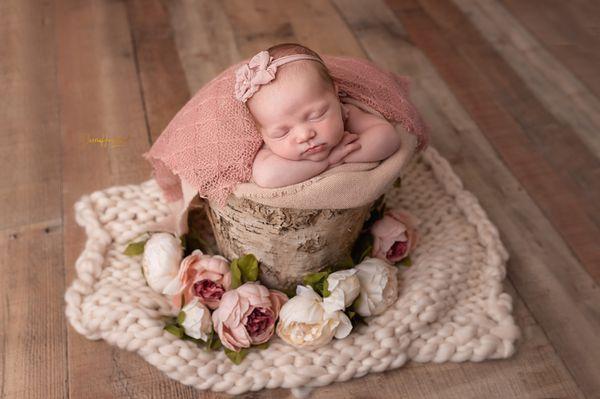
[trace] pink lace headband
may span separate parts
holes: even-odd
[[[275,79],[276,70],[281,65],[295,61],[302,60],[313,60],[321,63],[325,65],[322,60],[314,56],[305,54],[298,54],[281,57],[273,61],[273,57],[269,55],[268,51],[261,51],[249,60],[248,64],[241,65],[235,72],[236,76],[235,91],[235,98],[244,103],[258,91],[260,86],[268,83]]]

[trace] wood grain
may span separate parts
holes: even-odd
[[[39,8],[35,1],[11,1],[0,3],[0,99],[0,119],[2,126],[0,137],[0,209],[0,228],[16,227],[60,218],[61,201],[60,186],[60,138],[57,101],[55,97],[56,85],[56,72],[53,33],[52,4],[46,4]]]
[[[150,133],[150,143],[155,141],[178,110],[182,108],[189,98],[189,94],[185,77],[176,49],[167,7],[160,0],[132,0],[126,2],[128,18],[133,41],[134,55],[147,125]]]
[[[599,391],[597,381],[593,376],[600,354],[600,345],[594,333],[600,326],[593,304],[600,301],[596,285],[565,244],[561,236],[551,225],[521,184],[510,172],[510,166],[504,165],[480,128],[468,107],[461,104],[454,81],[450,84],[441,70],[439,76],[428,61],[407,67],[410,71],[422,71],[423,77],[420,83],[435,104],[426,104],[415,89],[416,101],[426,120],[432,124],[433,142],[451,162],[453,167],[470,191],[474,192],[502,233],[503,241],[507,243],[511,259],[508,276],[546,333],[580,386],[587,394]],[[427,18],[420,8],[402,8],[408,24]],[[401,66],[426,57],[414,54],[395,61]],[[368,48],[380,48],[386,45],[378,46],[371,41]],[[406,40],[415,40],[412,35],[407,35]],[[436,114],[441,114],[445,117],[440,121]],[[402,37],[402,31],[397,31],[396,36]],[[440,57],[446,50],[440,50]],[[427,29],[434,29],[427,24]]]
[[[208,0],[176,0],[168,2],[171,26],[174,32],[177,49],[182,66],[185,71],[196,71],[192,74],[188,73],[184,74],[188,84],[189,91],[192,95],[211,79],[235,62],[241,60],[234,38],[230,20],[226,16],[222,2],[216,2]]]
[[[239,51],[243,58],[248,58],[260,51],[266,49],[275,44],[286,42],[297,42],[298,39],[285,12],[285,5],[276,0],[226,0],[222,2],[223,8],[231,26],[235,43]]]
[[[491,143],[505,163],[544,212],[594,280],[600,280],[600,248],[597,244],[597,239],[600,235],[600,227],[592,221],[596,214],[596,201],[589,200],[584,188],[580,187],[552,163],[559,158],[564,168],[570,168],[569,163],[576,163],[577,158],[563,155],[564,143],[577,144],[577,138],[571,133],[569,137],[560,138],[561,147],[548,146],[540,150],[541,137],[535,142],[528,136],[536,131],[534,126],[526,130],[510,112],[518,112],[501,98],[497,93],[516,92],[528,99],[528,112],[545,112],[532,97],[519,88],[524,86],[506,64],[480,36],[460,11],[450,3],[426,1],[415,3],[415,8],[404,11],[405,4],[398,1],[387,1],[405,27],[411,39],[425,52],[456,96]],[[578,157],[586,157],[587,148],[579,143]],[[552,129],[554,137],[561,137],[567,129]],[[592,162],[589,166],[594,173],[596,165]],[[552,151],[548,156],[544,151]]]
[[[594,93],[596,97],[600,99],[600,77],[598,73],[600,69],[600,24],[598,20],[600,13],[600,3],[592,0],[574,0],[570,1],[550,0],[530,0],[526,1],[510,0],[499,0],[522,25],[538,39],[541,44],[572,72]]]
[[[63,296],[65,285],[62,264],[62,228],[60,219],[26,225],[22,227],[5,229],[0,232],[0,264],[2,268],[0,275],[0,289],[2,293],[0,297],[0,352],[2,359],[0,366],[1,398],[33,397],[62,398],[68,395],[67,350],[65,343],[67,338]]]
[[[53,5],[49,3],[39,5],[32,1],[4,1],[0,6],[0,125],[0,257],[0,398],[32,397],[62,398],[68,395],[68,376],[66,336],[63,295],[65,287],[62,259],[62,237],[60,169],[60,135],[56,94],[56,69],[53,32],[54,28]]]
[[[56,24],[59,99],[61,104],[61,117],[63,160],[64,241],[64,262],[67,272],[67,282],[71,282],[75,276],[74,263],[84,245],[85,235],[80,227],[76,225],[72,206],[81,195],[118,184],[138,183],[149,178],[150,169],[140,155],[149,148],[148,137],[125,4],[121,2],[81,2],[65,0],[57,3]],[[192,389],[171,382],[167,377],[134,353],[124,351],[103,342],[92,342],[69,328],[68,340],[69,378],[69,395],[74,398],[93,397],[195,397]],[[104,146],[87,143],[87,136],[122,139],[119,146],[116,141]]]
[[[556,58],[497,1],[452,0],[479,32],[482,37],[489,43],[520,78],[519,85],[511,85],[517,89],[523,85],[529,90],[520,90],[527,92],[527,96],[522,96],[521,92],[509,92],[502,96],[507,105],[515,104],[520,111],[516,116],[519,121],[527,130],[541,128],[545,125],[551,125],[563,132],[563,124],[571,128],[559,136],[547,134],[541,141],[535,131],[533,136],[539,138],[535,141],[539,146],[549,142],[556,142],[561,145],[568,145],[571,140],[565,142],[571,135],[578,136],[582,143],[575,141],[580,147],[583,143],[587,148],[583,161],[590,163],[590,158],[596,162],[600,155],[600,101],[591,89],[563,64],[564,58]],[[533,108],[527,100],[530,95],[528,91],[536,97]],[[538,112],[541,104],[546,108],[543,113]],[[547,113],[551,114],[556,121],[547,118]],[[530,117],[530,107],[534,111]],[[568,158],[574,158],[570,153]]]

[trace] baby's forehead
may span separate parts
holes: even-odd
[[[305,84],[319,85],[322,87],[327,87],[330,83],[330,82],[319,68],[320,68],[319,64],[313,61],[304,60],[282,65],[276,72],[276,78],[272,82],[273,87],[279,89],[284,89],[288,86],[300,83]]]

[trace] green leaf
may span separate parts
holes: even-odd
[[[231,277],[231,289],[234,289],[239,287],[242,283],[242,278],[241,271],[238,264],[238,259],[234,259],[231,263],[230,265]]]
[[[125,255],[130,256],[135,256],[143,254],[145,245],[148,240],[144,240],[139,242],[131,243],[127,246],[124,252]]]
[[[311,286],[315,292],[322,296],[326,295],[325,294],[326,286],[327,282],[327,278],[331,271],[329,268],[324,271],[310,274],[305,276],[303,279],[304,286],[305,285]]]
[[[208,349],[211,350],[217,350],[221,348],[222,346],[222,344],[218,336],[215,334],[212,338],[211,342],[208,345]]]
[[[214,349],[213,347],[215,339],[216,333],[215,335],[214,330],[211,326],[211,330],[208,336],[205,349],[208,351],[210,351]],[[218,340],[218,336],[216,339]],[[220,340],[219,343],[220,345]]]
[[[166,326],[171,324],[175,325],[176,323],[176,317],[170,316],[163,316],[162,319]]]
[[[185,320],[186,315],[184,311],[182,310],[181,310],[178,315],[176,320],[177,324],[181,326]]]
[[[181,246],[185,254],[186,248],[186,235],[184,234],[179,237]]]
[[[240,270],[242,283],[250,281],[256,281],[258,278],[259,269],[258,265],[258,261],[253,254],[246,254],[239,258],[237,264]]]
[[[296,289],[294,288],[289,288],[281,291],[287,295],[287,297],[291,299],[292,298],[296,296]]]
[[[327,297],[331,295],[331,293],[328,289],[328,281],[329,280],[325,279],[322,286],[322,294],[323,298]]]
[[[314,273],[306,275],[303,279],[304,284],[306,285],[310,285],[315,284],[319,282],[325,277],[326,277],[328,273],[326,272],[316,272],[318,273]]]
[[[337,271],[338,270],[344,270],[349,269],[355,266],[352,256],[348,255],[341,261],[336,264],[334,269]]]
[[[184,307],[185,303],[185,295],[186,294],[182,293],[180,298],[181,310]]]
[[[406,257],[400,261],[396,263],[397,266],[400,265],[408,267],[412,266],[412,261],[410,257],[408,256]]]
[[[188,335],[184,333],[184,334],[182,338],[184,340],[195,342],[197,345],[201,346],[205,346],[206,344],[206,342],[199,338],[195,338]]]
[[[248,354],[248,350],[247,348],[243,348],[236,352],[231,350],[227,348],[224,348],[224,351],[227,356],[234,364],[239,365],[247,355]]]
[[[260,350],[264,350],[268,348],[269,347],[269,343],[268,341],[262,344],[256,345],[255,345],[252,347]]]
[[[184,335],[184,330],[183,328],[173,324],[171,324],[164,327],[165,330],[179,338],[182,338]]]

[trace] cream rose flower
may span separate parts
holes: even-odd
[[[295,347],[312,349],[324,346],[331,341],[334,336],[339,339],[346,337],[352,331],[352,325],[348,317],[341,311],[327,312],[323,305],[322,299],[311,287],[297,286],[297,296],[292,298],[282,307],[276,331],[278,336],[287,343]]]
[[[360,293],[360,283],[358,278],[356,269],[348,269],[335,272],[329,275],[327,279],[328,290],[331,294],[323,299],[323,307],[329,312],[333,312],[337,310],[343,310],[347,307],[350,306]]]
[[[186,334],[194,338],[206,341],[208,339],[208,335],[211,331],[212,327],[211,315],[209,309],[196,298],[187,304],[182,310],[186,314],[182,326]]]
[[[355,310],[360,315],[366,317],[380,314],[386,310],[389,306],[395,302],[398,297],[398,287],[397,268],[378,258],[367,258],[354,268],[358,269],[357,276],[360,282],[360,296]]]
[[[183,250],[180,241],[170,233],[154,233],[145,244],[142,260],[142,266],[145,278],[149,286],[155,291],[160,293],[177,274],[183,254]]]
[[[189,303],[194,297],[211,309],[216,309],[219,305],[221,298],[225,292],[231,288],[231,274],[228,260],[220,255],[213,256],[204,254],[199,250],[195,250],[181,262],[177,276],[164,288],[163,294],[172,295],[175,307]],[[181,302],[181,297],[183,293],[183,304]]]
[[[213,312],[212,317],[215,330],[224,346],[234,351],[267,342],[273,334],[275,326],[281,307],[288,299],[286,295],[276,290],[271,290],[256,282],[247,282],[236,289],[226,292],[221,299],[220,306]]]
[[[387,261],[393,264],[408,256],[412,249],[417,245],[418,239],[416,228],[419,222],[417,218],[407,212],[398,210],[393,210],[385,213],[383,218],[375,222],[370,230],[373,237],[373,257],[379,258]]]

